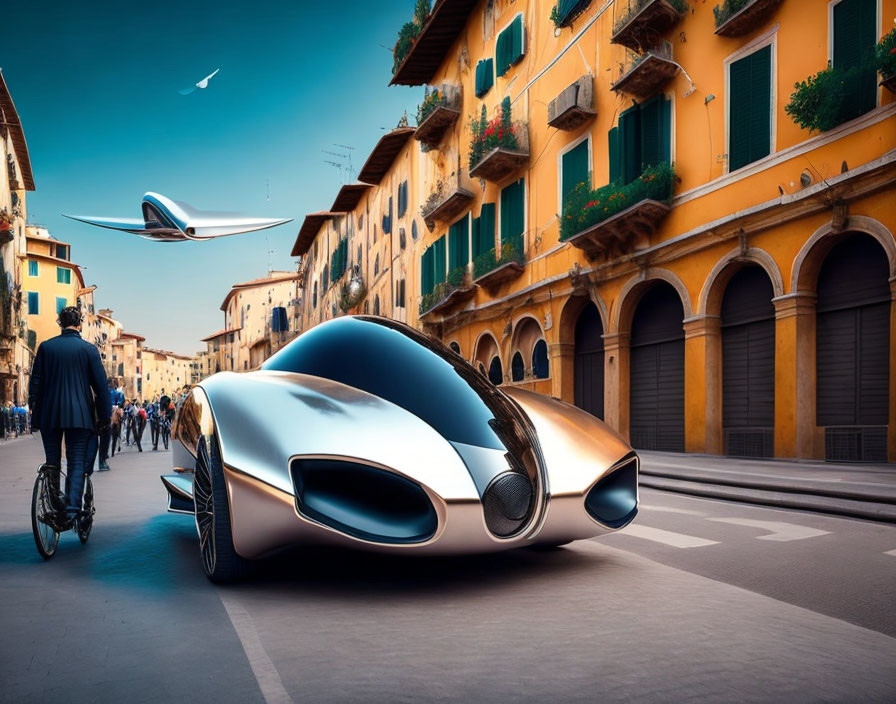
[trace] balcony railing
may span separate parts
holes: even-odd
[[[429,148],[437,148],[445,133],[457,120],[461,115],[462,97],[460,88],[450,84],[445,84],[428,88],[423,101],[418,109],[417,119],[418,125],[413,137]]]
[[[419,308],[420,319],[426,318],[449,309],[459,303],[470,299],[475,293],[476,286],[473,282],[471,274],[466,267],[459,267],[448,273],[447,280],[436,285],[431,293],[422,296]]]
[[[638,52],[644,52],[654,45],[661,36],[677,24],[687,10],[687,3],[683,0],[629,0],[628,8],[617,21],[611,39],[611,43],[620,44]]]
[[[509,281],[516,279],[523,273],[525,264],[525,256],[522,237],[520,236],[503,243],[499,251],[493,248],[477,257],[474,261],[474,283],[490,291]]]
[[[495,182],[502,180],[524,166],[529,161],[529,145],[527,124],[523,122],[512,122],[511,103],[509,96],[502,100],[499,114],[489,122],[484,104],[480,118],[473,120],[469,158],[470,176]]]
[[[446,185],[440,181],[435,191],[431,193],[427,200],[421,208],[421,214],[431,232],[434,228],[436,221],[446,221],[452,219],[468,207],[474,196],[471,192],[459,186],[456,181],[451,185]]]
[[[570,131],[578,128],[590,120],[596,117],[597,113],[594,104],[593,76],[589,74],[580,78],[561,92],[559,96],[550,102],[548,106],[548,125],[560,129]]]
[[[728,37],[741,36],[755,29],[767,20],[781,0],[725,0],[713,9],[715,17],[716,26],[715,35]]]
[[[619,79],[611,86],[611,90],[631,95],[640,100],[646,99],[660,90],[677,74],[680,69],[677,63],[672,60],[671,46],[667,41],[649,50],[646,54],[633,56]]]

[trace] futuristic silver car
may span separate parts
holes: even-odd
[[[341,545],[392,553],[451,554],[495,551],[534,545],[558,545],[619,529],[636,517],[638,497],[638,459],[627,443],[595,417],[564,402],[518,388],[495,386],[454,351],[404,324],[377,316],[340,317],[312,328],[269,359],[258,372],[215,374],[194,387],[179,410],[174,432],[175,473],[161,477],[169,493],[169,511],[195,514],[203,569],[214,582],[245,576],[252,561],[297,545]]]

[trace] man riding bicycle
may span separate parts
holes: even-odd
[[[38,347],[32,369],[29,387],[29,405],[32,410],[33,427],[40,430],[46,456],[46,464],[56,470],[50,474],[54,495],[59,495],[59,473],[61,466],[61,444],[65,441],[67,469],[64,503],[59,528],[67,531],[72,527],[81,510],[85,476],[92,471],[92,460],[96,452],[97,433],[109,423],[111,405],[104,368],[97,348],[80,337],[81,313],[77,307],[65,307],[59,314],[58,323],[62,329],[60,335],[45,341]]]

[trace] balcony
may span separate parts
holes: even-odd
[[[427,89],[423,103],[418,107],[417,119],[418,125],[414,137],[423,144],[425,148],[437,148],[442,140],[446,131],[460,118],[462,101],[460,88],[449,84]]]
[[[432,293],[423,296],[419,308],[419,316],[422,321],[429,322],[435,315],[446,311],[458,304],[468,300],[475,295],[476,286],[469,271],[464,267],[459,267],[448,273],[448,280],[437,284]]]
[[[687,10],[687,4],[682,0],[630,0],[628,11],[624,13],[615,26],[610,43],[619,44],[638,52],[644,52],[657,43],[661,36],[677,24]]]
[[[562,130],[571,131],[577,129],[597,116],[597,112],[594,106],[593,75],[588,74],[580,78],[574,83],[569,86],[556,98],[548,104],[548,125]]]
[[[584,251],[587,257],[592,260],[605,253],[621,253],[643,249],[649,246],[649,238],[655,231],[657,226],[670,210],[669,206],[661,202],[649,199],[645,199],[607,219],[570,237],[567,242]]]
[[[474,198],[474,194],[458,185],[446,186],[440,181],[437,188],[428,198],[426,202],[421,208],[421,214],[430,231],[434,230],[436,221],[449,221],[466,209]]]
[[[516,279],[523,273],[525,264],[525,256],[521,237],[516,237],[510,241],[502,244],[500,253],[494,248],[485,253],[478,256],[474,261],[474,284],[482,287],[491,293],[503,284]]]
[[[510,97],[504,97],[498,115],[490,121],[487,120],[486,109],[483,105],[480,120],[473,120],[469,160],[470,177],[499,182],[528,164],[529,154],[528,127],[525,122],[512,122]]]
[[[731,37],[741,36],[754,30],[767,20],[781,0],[750,0],[745,4],[740,0],[725,0],[721,4],[713,8],[716,24],[715,34],[720,36]]]
[[[653,95],[662,89],[680,70],[678,64],[673,61],[671,55],[671,45],[664,43],[645,54],[634,57],[623,75],[611,86],[611,90],[631,95],[639,100],[643,100]]]
[[[880,86],[885,88],[891,92],[891,93],[896,94],[896,74],[895,74],[884,79],[880,82]]]
[[[560,239],[584,251],[587,257],[592,260],[603,254],[617,255],[646,248],[657,227],[670,210],[668,203],[672,194],[675,175],[669,163],[662,163],[645,169],[639,177],[624,186],[613,183],[593,191],[574,191],[570,202],[564,210]]]

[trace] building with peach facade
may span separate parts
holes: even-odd
[[[305,217],[292,253],[304,260],[304,326],[347,312],[370,312],[402,319],[439,337],[495,381],[548,393],[589,410],[642,449],[855,461],[896,461],[896,99],[893,79],[868,67],[877,42],[893,28],[896,0],[837,0],[821,3],[769,0],[713,4],[676,0],[586,1],[438,0],[405,56],[397,56],[392,83],[424,87],[418,125],[386,134],[375,147],[356,183],[342,188],[332,207]]]

